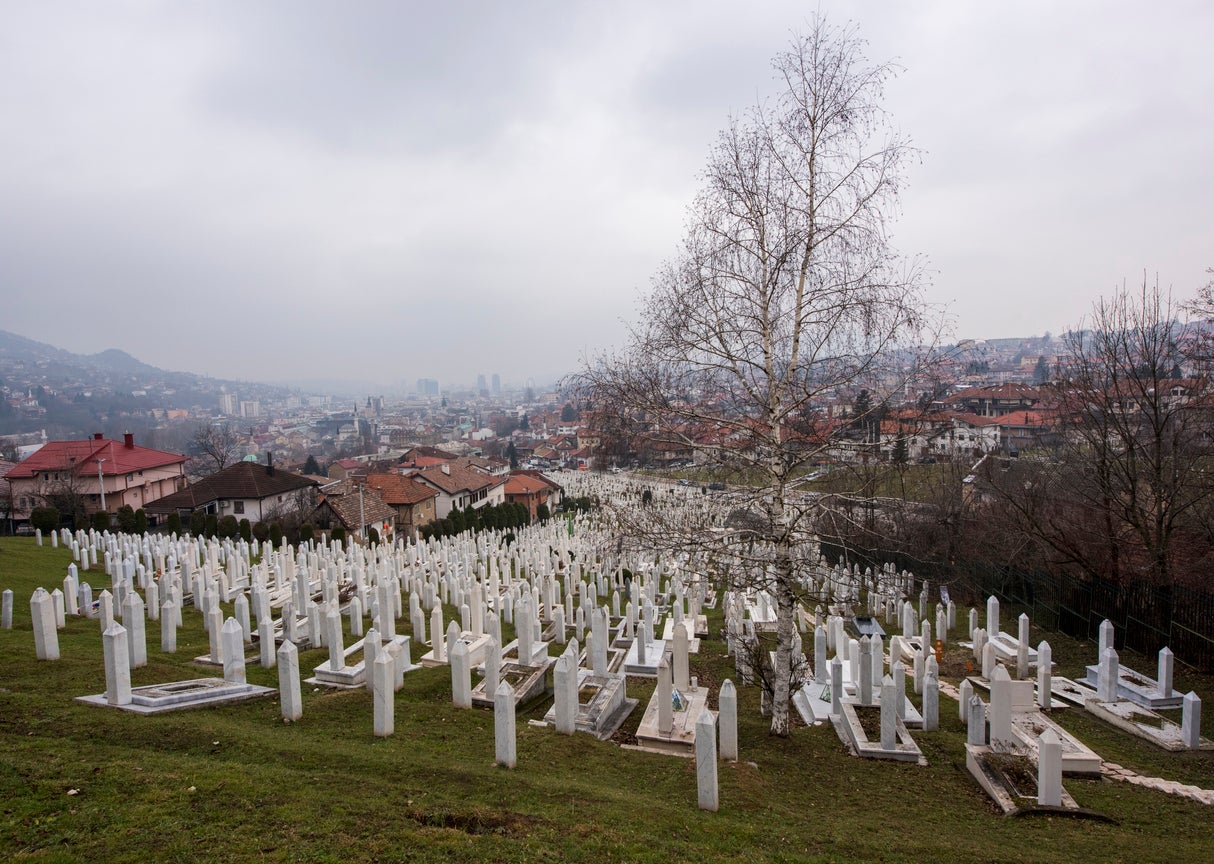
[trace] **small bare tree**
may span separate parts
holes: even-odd
[[[1067,358],[1055,393],[1061,444],[1043,458],[1023,458],[1015,465],[988,464],[984,479],[999,495],[1023,533],[1038,544],[1050,566],[1129,584],[1170,585],[1209,550],[1205,522],[1214,484],[1210,481],[1212,420],[1208,379],[1187,376],[1185,346],[1191,343],[1187,326],[1178,320],[1178,308],[1169,293],[1145,282],[1139,292],[1120,292],[1095,304],[1089,322],[1066,336]]]
[[[788,735],[794,615],[804,565],[818,558],[812,539],[818,514],[791,486],[807,465],[830,447],[829,422],[818,411],[842,390],[868,388],[876,404],[903,379],[915,357],[896,353],[924,321],[919,265],[896,256],[887,238],[905,163],[915,152],[889,125],[879,101],[893,67],[869,64],[854,30],[833,28],[819,18],[772,62],[780,93],[730,123],[711,150],[701,190],[690,209],[686,239],[678,256],[659,271],[625,350],[589,363],[575,381],[593,417],[615,416],[610,435],[634,430],[654,453],[694,453],[697,462],[754,484],[736,503],[746,517],[732,524],[706,524],[696,511],[682,517],[669,508],[650,508],[621,528],[639,542],[715,550],[728,571],[727,587],[752,587],[771,592],[777,612],[771,732]]]
[[[190,452],[194,454],[196,463],[194,473],[202,477],[221,470],[234,462],[239,444],[239,438],[228,422],[221,424],[200,426],[190,440]]]

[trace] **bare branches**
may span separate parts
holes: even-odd
[[[707,548],[774,598],[778,620],[772,732],[787,735],[791,645],[799,566],[818,560],[811,529],[820,518],[821,505],[801,506],[789,485],[797,471],[831,447],[831,420],[820,411],[843,387],[895,387],[908,373],[890,364],[898,348],[913,343],[924,316],[920,264],[902,260],[888,243],[888,225],[911,146],[890,128],[879,98],[893,67],[869,64],[853,29],[835,29],[820,19],[772,62],[781,93],[732,122],[713,143],[702,177],[704,185],[690,208],[688,230],[678,256],[656,274],[642,317],[624,353],[600,359],[574,379],[611,441],[627,435],[636,447],[694,454],[696,461],[724,472],[745,473],[754,485],[751,492],[735,492],[735,514],[728,519],[691,507],[683,521],[675,509],[619,511],[617,528],[667,548]]]
[[[1207,378],[1187,376],[1189,329],[1177,319],[1178,308],[1167,291],[1144,280],[1141,289],[1098,300],[1086,325],[1066,336],[1067,358],[1054,396],[1062,440],[1051,457],[1003,467],[987,478],[1026,535],[1039,543],[1054,566],[1116,581],[1167,585],[1185,576],[1186,566],[1207,545],[1200,543],[1214,486],[1207,475],[1211,468],[1211,392]]]
[[[228,423],[200,426],[190,440],[190,449],[199,463],[197,473],[204,476],[221,470],[234,462],[239,442],[238,436]]]

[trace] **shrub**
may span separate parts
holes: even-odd
[[[180,515],[175,512],[168,515],[166,522],[168,530],[171,534],[180,535],[182,532],[182,521]]]
[[[41,530],[43,534],[47,534],[56,529],[60,523],[60,513],[56,508],[49,506],[37,507],[32,510],[30,520],[32,526],[36,529]]]
[[[201,537],[205,531],[206,514],[201,511],[195,511],[191,513],[189,523],[189,533],[196,538]]]
[[[145,534],[147,531],[148,524],[146,512],[142,508],[135,510],[135,533],[140,534]]]
[[[239,525],[234,515],[228,514],[219,519],[217,523],[217,533],[219,538],[224,539],[235,538],[239,532]]]
[[[344,548],[346,536],[346,528],[339,526],[332,529],[330,535],[330,539],[340,544]]]
[[[311,523],[305,522],[299,527],[299,539],[301,543],[310,543],[314,538],[314,528]]]
[[[265,523],[260,521],[252,525],[252,532],[253,536],[259,543],[264,544],[267,540],[269,536],[269,526]]]
[[[107,511],[98,511],[92,515],[92,523],[94,528],[98,531],[104,531],[110,528],[111,516]]]
[[[218,530],[218,517],[214,514],[209,513],[205,515],[205,520],[203,532],[205,537],[209,539],[216,537]]]
[[[380,538],[377,529],[373,527],[368,527],[366,534],[368,545],[376,544],[376,545],[380,543]]]
[[[123,505],[118,510],[116,514],[119,530],[126,534],[135,533],[136,527],[136,519],[134,509],[129,505]]]
[[[283,525],[276,521],[270,524],[269,533],[269,540],[275,548],[281,546],[283,535]]]
[[[239,519],[239,536],[246,542],[251,542],[252,538],[251,525],[250,521],[246,518]]]

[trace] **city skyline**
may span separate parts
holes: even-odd
[[[162,3],[0,4],[9,43],[0,70],[9,86],[0,91],[0,275],[6,290],[6,329],[84,354],[117,347],[155,366],[238,380],[357,380],[385,387],[423,377],[469,383],[494,372],[518,386],[572,371],[583,356],[620,345],[651,275],[676,252],[709,146],[734,115],[771,93],[770,59],[806,21],[805,5],[784,1],[749,10],[728,3],[513,5],[447,4],[437,9],[376,3],[348,6],[219,3],[196,8]],[[1214,129],[1202,106],[1214,83],[1201,37],[1214,25],[1214,10],[1196,2],[1151,9],[1128,3],[1017,4],[999,8],[941,2],[892,6],[827,1],[818,8],[836,25],[854,20],[874,62],[893,60],[905,69],[887,88],[887,110],[924,154],[909,176],[893,238],[902,253],[925,255],[932,276],[926,299],[950,310],[953,339],[1025,336],[1076,327],[1097,297],[1156,277],[1185,299],[1209,278],[1208,154]]]

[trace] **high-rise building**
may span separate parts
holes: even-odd
[[[418,378],[416,384],[416,391],[418,395],[429,396],[439,395],[439,386],[436,379]]]
[[[491,378],[492,384],[492,392],[496,394],[501,393],[501,381],[499,373],[494,373]]]
[[[486,391],[487,389],[486,376],[483,374],[478,374],[477,377],[476,388],[478,391]]]
[[[219,405],[219,409],[221,414],[232,416],[237,415],[238,405],[237,394],[224,392],[220,394]]]

